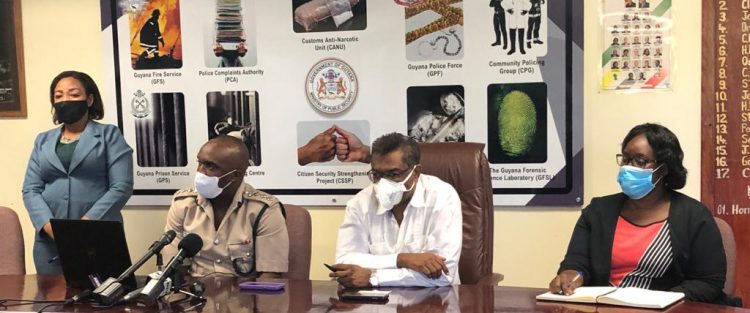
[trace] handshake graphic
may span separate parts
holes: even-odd
[[[304,145],[298,148],[297,152],[298,158],[298,162],[301,166],[316,162],[327,162],[333,160],[335,156],[340,162],[355,162],[370,163],[370,147],[366,145],[354,134],[334,124],[331,127],[316,135]]]

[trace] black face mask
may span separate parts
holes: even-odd
[[[71,124],[77,122],[85,115],[88,110],[87,100],[71,100],[69,101],[65,101],[54,103],[53,105],[58,122],[59,121],[66,124]]]

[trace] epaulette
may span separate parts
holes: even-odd
[[[197,198],[198,194],[194,187],[189,187],[191,188],[184,188],[179,190],[175,193],[173,197],[173,201],[180,200],[185,198],[192,197]]]
[[[277,198],[269,194],[258,190],[254,189],[250,190],[244,192],[243,197],[244,199],[262,202],[268,205],[268,206],[272,206],[279,202]]]

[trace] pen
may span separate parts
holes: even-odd
[[[566,288],[561,288],[560,293],[560,294],[564,294],[564,293],[563,289],[568,288],[577,280],[581,278],[582,278],[582,272],[578,271],[575,277],[564,287]]]
[[[59,256],[56,256],[52,257],[52,258],[48,260],[48,264],[51,264],[59,259]]]

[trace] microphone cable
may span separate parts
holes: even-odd
[[[70,298],[63,301],[57,301],[53,303],[51,302],[45,305],[38,310],[37,313],[43,313],[44,310],[50,307],[57,306],[65,306],[77,303],[84,299],[89,297],[92,295],[92,291],[87,289],[76,295]]]
[[[44,306],[37,311],[37,313],[41,313],[46,309],[53,306],[57,306],[62,304],[64,303],[51,303]]]
[[[17,299],[0,299],[0,308],[6,308],[25,305],[40,304],[60,304],[64,303],[64,300],[39,300]]]
[[[60,303],[64,303],[64,300],[38,300],[16,299],[0,299],[0,307],[10,307],[23,305],[34,304]],[[9,302],[13,302],[14,303],[9,303]]]

